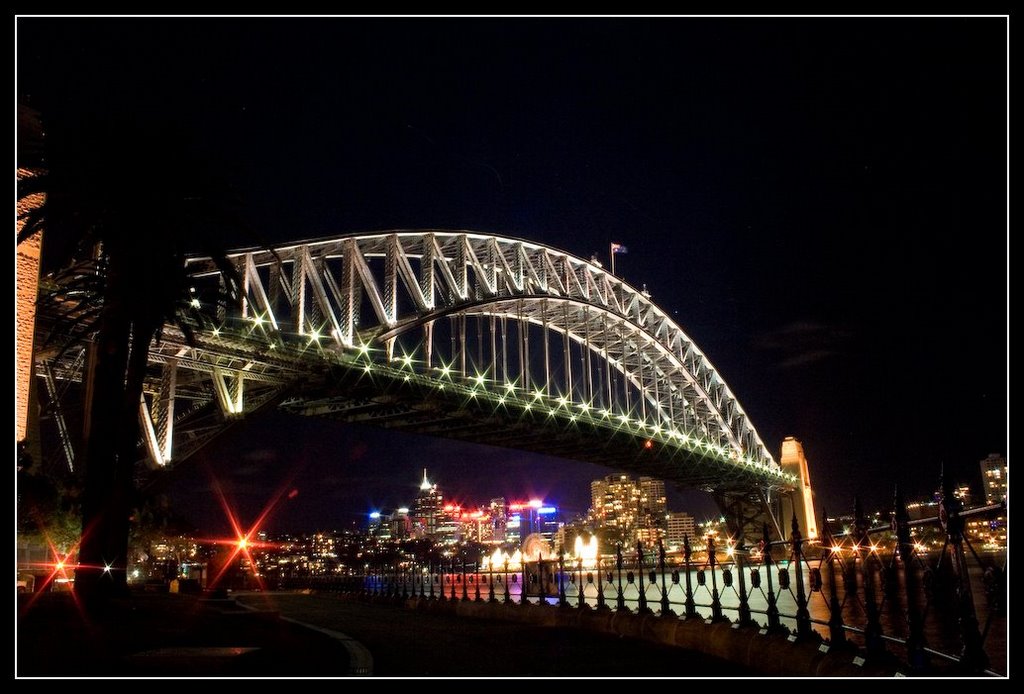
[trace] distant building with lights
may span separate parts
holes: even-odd
[[[369,514],[368,531],[368,537],[380,540],[387,540],[391,539],[391,519],[390,515],[384,514],[379,511],[374,511]]]
[[[490,499],[488,507],[489,515],[491,523],[491,534],[490,541],[498,543],[506,542],[506,531],[508,507],[505,497]]]
[[[655,545],[665,536],[666,496],[664,481],[643,476],[636,480],[625,474],[608,475],[591,483],[591,500],[590,519],[595,528],[611,530],[619,542],[630,543],[639,541],[649,546]]]
[[[1007,486],[1008,466],[1005,458],[997,453],[992,453],[980,462],[983,487],[986,505],[999,504],[1007,495]]]
[[[696,530],[696,522],[693,516],[684,512],[672,512],[665,515],[666,521],[665,543],[670,548],[682,547],[685,538],[689,538],[692,543],[697,539]]]
[[[414,515],[412,519],[415,534],[433,538],[438,532],[443,519],[444,510],[443,497],[437,485],[429,482],[426,469],[424,469],[423,475],[415,505]]]
[[[980,462],[984,495],[986,504],[991,505],[1002,503],[1006,500],[1008,493],[1008,465],[1005,457],[997,453],[992,453]],[[985,545],[991,548],[1006,548],[1008,539],[1006,514],[1004,510],[994,517],[982,519],[972,519],[968,521],[968,532],[982,541]]]

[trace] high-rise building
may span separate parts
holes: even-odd
[[[998,504],[1007,496],[1007,486],[1008,466],[1004,457],[997,453],[992,453],[980,462],[984,493],[986,504]]]
[[[517,545],[524,539],[523,529],[522,512],[513,508],[510,506],[505,525],[505,542]]]
[[[390,517],[391,531],[391,537],[394,539],[404,539],[409,538],[412,533],[412,521],[409,513],[410,509],[406,507],[401,507],[394,512]]]
[[[378,511],[374,511],[369,514],[368,533],[369,537],[381,540],[387,540],[391,539],[391,516]]]
[[[616,474],[591,482],[592,506],[590,510],[590,521],[596,527],[613,531],[613,541],[625,543],[640,541],[650,546],[655,545],[664,535],[666,505],[665,486],[663,481],[647,477],[635,480],[625,474]]]
[[[506,499],[502,497],[490,500],[488,508],[491,525],[491,540],[495,542],[504,542],[506,539],[506,532],[507,514],[508,512]]]
[[[531,509],[531,532],[540,534],[551,546],[554,546],[560,524],[559,511],[556,506],[545,505]]]
[[[658,479],[647,477],[640,477],[638,483],[640,495],[639,501],[641,513],[647,515],[660,519],[666,512],[666,490],[664,481]]]
[[[678,547],[683,545],[684,538],[689,538],[692,544],[696,538],[696,525],[695,518],[690,514],[683,512],[666,513],[666,529],[665,542],[670,547]]]
[[[437,485],[429,482],[426,469],[424,469],[423,476],[415,506],[415,514],[413,518],[414,532],[429,537],[436,536],[442,521],[443,507],[443,497]]]
[[[441,511],[435,518],[435,530],[431,536],[437,543],[446,544],[454,544],[463,539],[465,532],[462,508],[456,504],[449,503],[442,507]]]
[[[998,453],[992,453],[980,462],[984,494],[986,504],[991,505],[1001,503],[1006,499],[1008,492],[1008,465],[1006,459]],[[1003,511],[994,517],[974,519],[968,522],[968,531],[975,531],[970,534],[982,539],[985,545],[992,548],[1005,548],[1007,544],[1007,517]]]

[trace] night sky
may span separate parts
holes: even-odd
[[[842,512],[859,492],[873,505],[886,504],[897,481],[916,496],[934,490],[941,465],[976,485],[979,459],[1007,449],[1006,20],[1000,19],[677,19],[598,20],[342,19],[21,19],[17,22],[18,94],[41,113],[46,127],[112,117],[176,125],[241,197],[253,231],[224,243],[241,246],[390,228],[464,228],[525,237],[586,257],[615,241],[629,246],[616,267],[629,282],[647,287],[715,364],[776,456],[785,435],[803,440],[819,503]],[[605,473],[601,468],[513,452],[275,414],[239,424],[177,472],[168,494],[175,508],[203,529],[225,525],[209,486],[214,475],[247,520],[280,488],[298,491],[271,516],[270,529],[316,529],[361,522],[368,510],[412,502],[423,465],[454,498],[473,500],[546,494],[573,512],[587,509],[590,479]],[[671,500],[676,509],[711,510],[706,499],[691,494]]]

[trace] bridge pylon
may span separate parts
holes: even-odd
[[[802,537],[808,540],[818,539],[818,531],[807,460],[801,442],[793,437],[788,437],[782,442],[780,465],[783,471],[796,477],[798,484],[793,491],[780,497],[781,505],[780,518],[784,520],[796,517]]]

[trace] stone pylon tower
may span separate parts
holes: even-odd
[[[813,497],[808,468],[808,463],[801,443],[793,437],[787,437],[782,444],[780,463],[783,470],[798,477],[798,485],[791,495],[782,498],[780,523],[784,525],[788,535],[790,521],[795,513],[801,533],[805,539],[816,539],[818,535]]]
[[[16,263],[15,268],[16,290],[15,304],[16,326],[15,417],[15,441],[26,441],[28,451],[38,466],[41,457],[35,388],[33,363],[35,319],[42,245],[42,231],[16,245]],[[19,104],[18,112],[17,163],[16,175],[19,180],[40,175],[41,169],[42,129],[38,113],[24,105]],[[37,194],[18,199],[16,233],[20,232],[24,223],[23,215],[44,202],[44,196]]]

